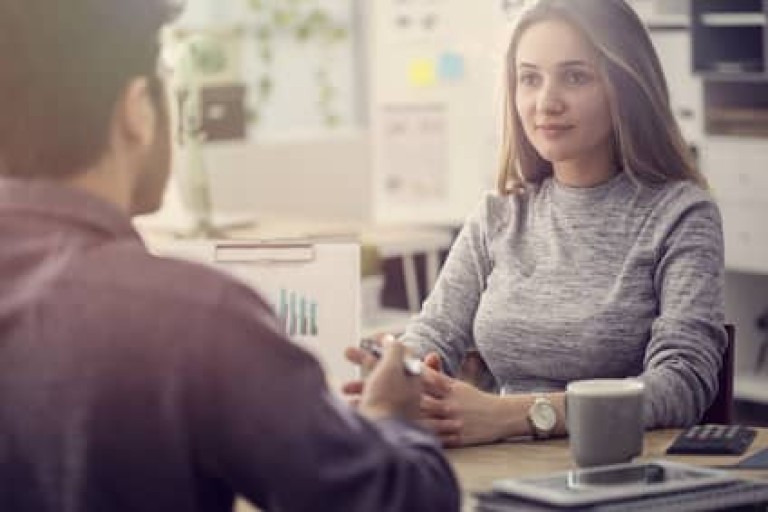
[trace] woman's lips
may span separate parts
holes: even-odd
[[[555,124],[543,124],[541,125],[537,125],[537,130],[541,132],[544,135],[549,138],[556,138],[561,136],[573,128],[573,125]]]

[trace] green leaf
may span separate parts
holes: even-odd
[[[337,92],[334,87],[327,85],[321,86],[320,97],[322,101],[328,102],[335,97]]]
[[[273,20],[275,25],[280,28],[284,29],[290,25],[291,21],[291,16],[289,12],[280,8],[273,13]]]
[[[341,120],[339,116],[335,114],[326,114],[325,118],[325,122],[326,126],[331,127],[336,127],[340,124]]]
[[[274,57],[273,52],[270,46],[264,46],[260,48],[259,55],[260,59],[263,63],[268,64],[272,63]]]
[[[298,41],[302,43],[306,42],[310,39],[311,33],[311,28],[305,24],[301,24],[296,28],[295,32],[295,36]]]
[[[267,41],[271,39],[273,35],[273,30],[270,26],[266,25],[262,25],[256,28],[256,36],[257,40],[263,42]]]
[[[274,83],[270,76],[263,76],[260,80],[258,86],[259,93],[264,99],[270,96],[273,90]]]
[[[254,125],[258,125],[260,122],[260,114],[259,110],[252,108],[248,108],[245,113],[245,117],[246,123]]]
[[[331,33],[331,37],[332,42],[339,42],[347,39],[349,33],[346,27],[338,26],[339,27],[334,27]]]

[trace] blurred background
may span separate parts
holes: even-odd
[[[180,139],[203,132],[192,148],[182,146],[164,210],[151,218],[138,221],[144,231],[183,224],[191,211],[202,209],[225,234],[228,227],[249,224],[272,236],[355,231],[363,239],[363,319],[372,329],[402,325],[422,301],[461,222],[486,189],[493,188],[499,144],[503,59],[508,35],[523,0],[188,0],[185,14],[165,35],[166,56],[175,69],[174,100],[181,120]],[[636,0],[631,2],[646,24],[662,60],[671,91],[674,112],[721,208],[725,226],[727,275],[727,321],[736,325],[737,413],[751,423],[768,423],[768,70],[767,3],[762,0]],[[198,174],[191,194],[182,177],[191,169]]]

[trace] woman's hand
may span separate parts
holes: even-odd
[[[419,424],[435,433],[446,447],[451,447],[490,443],[506,437],[504,430],[504,403],[501,397],[483,392],[468,383],[450,377],[441,372],[439,355],[433,353],[426,356],[422,375],[424,391],[421,401],[422,418]]]

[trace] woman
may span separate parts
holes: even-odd
[[[509,45],[506,132],[497,193],[488,195],[466,222],[420,315],[409,325],[404,339],[418,347],[429,365],[446,372],[426,371],[427,394],[421,402],[426,424],[449,446],[484,443],[519,435],[565,435],[563,390],[569,381],[586,378],[639,376],[646,386],[645,427],[680,427],[697,423],[717,392],[717,374],[726,341],[723,325],[723,247],[719,210],[705,190],[705,180],[696,170],[670,110],[667,87],[656,53],[640,20],[623,0],[540,0],[522,13]],[[465,355],[475,349],[483,357],[496,384],[494,393],[484,392],[456,378]]]

